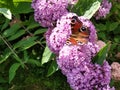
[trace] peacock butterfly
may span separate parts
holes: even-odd
[[[70,38],[67,39],[66,44],[69,45],[82,45],[87,43],[89,38],[90,32],[88,29],[88,27],[84,26],[82,22],[79,20],[77,16],[73,16],[71,19],[71,26],[72,36],[71,34]]]

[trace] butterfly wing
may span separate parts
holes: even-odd
[[[70,37],[67,41],[67,45],[77,45],[77,42],[74,38]]]
[[[83,23],[79,20],[77,16],[73,16],[71,22],[71,26],[72,34],[76,34],[80,31],[78,31],[81,26],[82,28]]]

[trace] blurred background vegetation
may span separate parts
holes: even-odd
[[[42,27],[38,23],[34,21],[34,12],[32,8],[31,7],[31,0],[0,0],[0,53],[0,90],[71,90],[66,80],[66,77],[58,70],[57,65],[55,59],[55,55],[50,51],[46,45],[46,42],[44,37],[44,33],[45,33],[47,29]],[[111,65],[112,62],[119,62],[120,64],[120,54],[119,56],[120,50],[120,2],[116,0],[111,0],[112,4],[112,8],[109,15],[104,19],[99,20],[95,20],[95,17],[90,20],[95,24],[97,31],[98,35],[98,39],[102,40],[105,42],[111,41],[111,46],[107,59]],[[94,0],[81,0],[81,7],[79,11],[79,15],[83,15],[84,12],[89,8],[92,3],[91,1],[96,1]],[[114,86],[115,84],[116,90],[120,90],[120,82],[118,81],[113,83]],[[10,17],[12,14],[12,18]]]

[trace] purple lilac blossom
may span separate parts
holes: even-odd
[[[71,13],[67,14],[66,15],[61,17],[62,18],[58,20],[55,28],[50,31],[47,31],[52,34],[48,34],[47,32],[46,37],[47,44],[52,52],[56,54],[58,54],[60,49],[61,49],[66,42],[66,40],[70,37],[71,33],[71,29],[70,22],[72,21],[69,19],[73,17],[71,16],[76,16],[76,14]],[[49,35],[49,39],[48,37]]]
[[[110,10],[112,6],[111,2],[110,2],[107,0],[102,0],[102,1],[101,5],[99,9],[95,15],[96,20],[97,19],[100,19],[101,17],[105,18],[108,13],[109,15]]]
[[[108,63],[108,62],[105,61],[103,65],[101,66],[97,64],[93,64],[91,61],[91,58],[98,52],[99,48],[97,45],[90,42],[87,43],[89,44],[79,46],[73,45],[72,46],[64,45],[62,49],[60,50],[59,55],[57,58],[57,63],[63,74],[66,75],[67,79],[68,82],[73,90],[94,90],[96,88],[98,90],[114,90],[114,88],[110,88],[109,83],[110,83],[111,73],[111,69]]]
[[[50,38],[45,39],[47,40],[47,43],[50,49],[56,54],[60,53],[59,52],[62,48],[66,42],[66,40],[70,37],[71,33],[71,19],[73,16],[77,16],[77,15],[73,13],[69,13],[61,17],[61,19],[58,19],[56,26],[52,31],[49,37]],[[79,17],[79,18],[83,23],[83,25],[87,26],[90,31],[89,41],[95,43],[96,41],[97,36],[95,27],[94,26],[90,20],[86,19],[83,17]]]
[[[33,0],[32,3],[32,7],[34,10],[34,16],[35,20],[41,24],[41,26],[46,27],[53,27],[55,22],[58,21],[56,20],[60,18],[60,17],[68,12],[67,8],[68,4],[68,0]]]

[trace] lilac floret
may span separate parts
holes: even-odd
[[[95,15],[95,18],[98,19],[103,18],[101,17],[105,18],[108,13],[109,15],[110,10],[112,6],[111,2],[110,2],[107,0],[102,0],[102,1],[101,5],[99,9]]]

